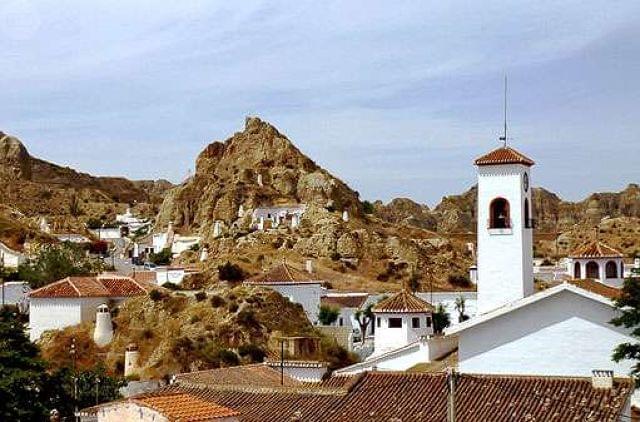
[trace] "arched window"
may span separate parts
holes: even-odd
[[[617,272],[617,266],[615,262],[613,261],[608,261],[605,266],[605,274],[607,279],[612,278],[616,278],[618,277]]]
[[[593,261],[589,261],[586,265],[586,278],[591,279],[599,279],[599,266],[597,262]]]
[[[530,210],[528,198],[525,198],[524,205],[524,224],[525,228],[533,228],[533,223],[530,216]]]
[[[579,262],[575,262],[574,267],[574,279],[580,279],[581,277],[581,267]]]
[[[503,198],[496,198],[491,202],[490,207],[490,215],[489,228],[494,228],[498,229],[509,228],[511,227],[510,221],[509,204],[507,200]]]

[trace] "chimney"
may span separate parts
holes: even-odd
[[[112,341],[113,337],[113,327],[111,319],[111,315],[107,305],[101,304],[103,305],[98,306],[96,313],[96,320],[94,332],[94,341],[98,347],[102,347],[106,346]]]
[[[592,387],[595,389],[613,389],[613,382],[614,374],[612,370],[592,370]]]
[[[125,362],[124,375],[125,377],[138,374],[139,370],[138,362],[139,358],[139,352],[138,347],[135,343],[131,343],[126,347],[125,354]]]
[[[313,260],[309,259],[307,259],[305,263],[305,268],[306,270],[309,274],[313,274],[314,272],[313,264]]]

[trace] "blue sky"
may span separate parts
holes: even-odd
[[[511,144],[537,161],[532,182],[550,189],[569,199],[580,199],[590,192],[622,189],[627,183],[640,181],[640,1],[495,2],[423,1],[219,1],[43,1],[3,0],[0,5],[0,129],[23,139],[33,155],[95,174],[180,180],[193,168],[196,155],[211,141],[224,139],[242,128],[245,115],[258,115],[274,124],[304,152],[360,192],[363,198],[386,200],[403,195],[434,206],[443,195],[459,193],[475,182],[472,158],[495,147],[502,123],[502,85],[505,72],[509,78]]]

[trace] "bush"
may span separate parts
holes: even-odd
[[[214,308],[217,308],[222,306],[225,305],[226,302],[224,298],[218,295],[213,295],[210,299],[211,306]]]
[[[252,363],[258,363],[263,362],[267,354],[263,349],[258,346],[254,344],[248,344],[239,347],[238,352],[240,356],[244,358],[248,356]]]
[[[463,274],[450,274],[448,277],[448,283],[453,286],[462,287],[468,287],[472,284],[471,283],[468,276]]]
[[[373,214],[374,210],[374,205],[369,201],[365,200],[362,205],[363,205],[363,212],[366,214]]]
[[[171,248],[166,248],[161,251],[157,253],[151,253],[149,256],[149,261],[157,265],[166,265],[170,264],[172,257],[172,253],[170,249]]]
[[[194,296],[197,302],[201,302],[205,300],[206,300],[207,296],[208,295],[204,292],[197,292]]]
[[[234,313],[238,310],[239,306],[236,302],[230,302],[228,306],[228,310],[230,313]]]
[[[180,290],[180,286],[177,285],[177,284],[170,282],[166,282],[162,284],[163,289],[164,288],[168,288],[166,289],[177,291],[175,290]]]
[[[255,316],[255,314],[253,310],[249,309],[244,309],[238,313],[237,320],[238,323],[245,326],[254,326],[259,324]]]
[[[217,356],[219,358],[220,362],[223,366],[236,366],[240,364],[239,360],[238,355],[231,350],[227,349],[222,349],[218,351]]]
[[[154,289],[150,291],[149,295],[150,299],[156,302],[163,300],[165,296],[162,292],[156,289]]]
[[[340,312],[337,308],[325,305],[321,305],[319,310],[318,319],[322,325],[330,325],[337,321]]]
[[[241,281],[246,277],[245,273],[240,266],[231,263],[227,261],[226,263],[218,267],[218,272],[219,280],[227,281],[232,282],[237,282]]]
[[[441,334],[445,328],[449,327],[451,323],[450,320],[450,316],[442,304],[441,303],[437,305],[436,312],[431,316],[433,317],[434,331],[437,334]]]

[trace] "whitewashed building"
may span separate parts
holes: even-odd
[[[88,243],[92,241],[86,236],[81,234],[73,233],[60,233],[52,235],[56,238],[61,242],[67,242],[79,244]]]
[[[292,228],[298,227],[301,219],[306,210],[306,204],[302,204],[300,205],[264,207],[259,207],[254,210],[252,214],[252,227],[253,227],[259,230],[264,230],[268,228],[275,228],[283,226],[288,226]]]
[[[567,262],[567,274],[575,279],[593,279],[614,287],[622,287],[624,280],[624,255],[617,250],[596,239],[580,246],[573,251],[569,256]]]
[[[68,277],[30,292],[29,297],[30,306],[29,319],[29,334],[32,341],[38,340],[44,331],[51,330],[57,330],[89,321],[95,321],[97,307],[112,302],[118,304],[129,298],[148,294],[148,292],[156,286],[127,277],[110,275],[101,275],[89,277]]]
[[[23,263],[26,262],[26,256],[22,253],[18,251],[14,250],[10,248],[6,245],[0,241],[0,263],[3,267],[8,268],[16,268]]]
[[[151,253],[159,253],[164,249],[169,248],[174,256],[181,254],[181,253],[190,249],[195,246],[200,244],[201,240],[200,236],[185,236],[175,233],[173,227],[173,223],[170,222],[167,228],[166,232],[153,234],[152,239],[152,247],[145,250]]]
[[[356,312],[362,309],[366,302],[369,296],[368,293],[342,293],[330,292],[321,297],[321,306],[324,306],[338,310],[339,314],[337,320],[332,325],[340,327],[347,327],[353,329],[359,329],[359,325],[355,317]]]
[[[325,294],[326,290],[323,286],[324,281],[317,278],[314,273],[311,273],[297,269],[284,262],[274,267],[269,271],[244,281],[244,285],[251,285],[267,287],[276,291],[293,302],[301,304],[310,321],[314,324],[317,324],[321,298]]]
[[[9,282],[0,283],[0,295],[5,305],[17,305],[22,310],[26,311],[28,308],[28,295],[31,290],[28,283],[24,281],[7,281]]]

